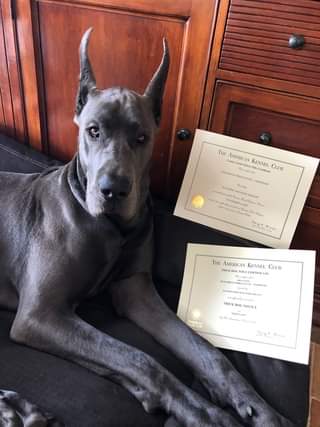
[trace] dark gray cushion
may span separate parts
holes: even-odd
[[[16,141],[10,138],[0,134],[0,171],[28,173],[40,172],[44,169],[53,166],[61,164],[62,163],[49,157],[41,153],[31,149],[27,146]]]
[[[121,387],[86,370],[70,362],[14,343],[9,340],[9,330],[15,314],[0,310],[0,388],[13,389],[57,416],[69,427],[109,427],[118,426],[123,427],[162,426],[165,419],[164,414],[147,415],[137,401]],[[155,241],[156,251],[154,275],[159,292],[172,309],[176,311],[183,271],[187,242],[232,245],[249,245],[250,243],[172,216],[170,206],[160,201],[155,201]],[[278,410],[301,427],[306,425],[308,405],[309,367],[233,351],[223,351],[227,356],[264,398]],[[116,316],[108,300],[104,296],[84,303],[77,312],[90,323],[113,336],[137,347],[150,354],[171,371],[187,385],[192,384],[192,374],[164,348],[156,343],[153,339],[133,324]],[[56,163],[51,159],[0,135],[0,170],[23,172],[37,172]]]

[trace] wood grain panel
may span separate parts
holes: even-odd
[[[286,30],[299,32],[308,30],[317,31],[318,27],[317,17],[310,15],[306,15],[298,13],[292,14],[285,12],[283,12],[281,6],[279,5],[278,9],[269,10],[265,9],[262,14],[260,9],[255,8],[257,2],[252,2],[251,7],[243,7],[241,4],[237,6],[235,2],[231,2],[231,6],[229,16],[230,20],[237,19],[242,19],[246,22],[251,22],[265,24],[267,19],[272,20],[272,24],[278,26],[281,31]]]
[[[312,398],[310,412],[310,416],[309,427],[319,427],[320,425],[320,401]]]
[[[188,19],[192,12],[192,0],[175,0],[174,2],[171,0],[163,0],[155,2],[151,0],[121,0],[121,2],[112,0],[88,0],[81,2],[92,7],[98,6],[99,7],[107,7],[112,9],[139,12],[148,14],[157,13],[166,16],[170,16],[184,18]],[[79,0],[56,0],[58,1],[72,5],[78,6],[80,2]],[[52,0],[46,0],[49,2]]]
[[[319,427],[320,421],[320,355],[319,332],[319,328],[313,328],[312,339],[313,340],[311,348],[311,373],[310,396],[310,406],[308,427]]]
[[[218,81],[216,88],[209,127],[210,130],[254,142],[260,142],[259,136],[264,132],[269,132],[272,136],[271,146],[316,157],[320,157],[319,136],[320,132],[319,105],[316,100],[286,95],[281,93]],[[311,188],[308,200],[308,205],[318,209],[320,204],[320,170],[318,169],[317,175]]]
[[[251,8],[254,3],[254,9],[253,13],[257,13],[259,11],[260,14],[269,13],[273,11],[279,12],[279,6],[281,9],[281,13],[290,13],[294,18],[297,14],[311,16],[313,21],[314,22],[318,22],[312,17],[320,17],[320,11],[319,2],[313,0],[305,1],[294,2],[290,0],[288,2],[276,1],[273,2],[269,0],[265,1],[261,0],[260,1],[244,0],[233,0],[232,2],[234,6],[239,6],[245,8]]]
[[[319,246],[320,238],[320,210],[305,206],[303,211],[295,233],[290,247],[294,249],[302,249],[317,250],[317,257],[316,261],[318,268],[316,279],[316,290],[320,293],[320,279],[319,275],[320,259],[320,250]]]
[[[226,30],[230,35],[232,34],[236,37],[240,38],[244,38],[245,36],[244,32],[252,37],[253,40],[260,42],[271,42],[275,40],[280,44],[284,46],[288,43],[288,33],[279,32],[279,28],[275,27],[270,27],[274,29],[273,30],[269,28],[262,28],[258,25],[257,28],[250,28],[247,23],[240,21],[237,26],[233,22],[229,22],[226,26]],[[317,45],[319,39],[317,31],[315,38],[310,35],[308,36],[308,40],[309,44]]]
[[[314,288],[313,321],[314,325],[320,326],[320,249],[319,245],[320,239],[320,210],[305,206],[300,219],[291,244],[290,248],[293,249],[316,250],[316,264]]]
[[[278,111],[268,110],[266,102],[263,108],[233,102],[229,104],[228,121],[225,131],[228,135],[255,142],[260,143],[260,137],[264,132],[268,132],[272,137],[270,145],[279,148],[316,157],[320,157],[319,137],[320,133],[320,121],[309,120],[299,115],[289,115]],[[308,200],[308,206],[320,209],[320,167],[313,183]],[[316,210],[313,216],[318,216],[318,225],[320,230],[320,211]],[[318,238],[320,243],[320,231],[318,232]]]
[[[316,267],[315,278],[314,300],[313,313],[313,324],[319,326],[320,326],[320,266],[319,263]]]
[[[277,1],[261,0],[257,1],[249,0],[221,0],[219,6],[217,24],[211,53],[211,57],[201,118],[200,127],[205,128],[209,127],[210,114],[212,103],[212,97],[217,80],[225,80],[246,85],[252,85],[294,94],[299,94],[311,97],[320,98],[320,91],[319,78],[312,84],[303,82],[305,76],[300,76],[295,80],[286,80],[280,71],[274,72],[269,69],[268,76],[262,68],[263,64],[279,66],[286,68],[285,72],[295,69],[319,72],[319,60],[308,55],[302,57],[302,50],[297,55],[283,51],[279,52],[273,51],[263,52],[264,43],[281,46],[287,46],[288,39],[291,32],[284,32],[281,26],[273,24],[273,19],[265,19],[263,23],[238,19],[231,22],[228,18],[230,4],[244,6],[256,9],[264,17],[264,9],[276,11],[280,10],[289,14],[300,14],[305,22],[309,16],[319,16],[320,10],[320,1]],[[239,46],[229,48],[223,45],[224,36],[243,41],[260,43],[260,49],[254,49],[250,46]],[[319,45],[320,35],[320,26],[318,31],[308,30],[308,44]],[[221,57],[232,60],[231,70],[219,68]],[[251,67],[255,67],[256,74],[251,73]],[[246,62],[245,68],[241,60]]]
[[[311,393],[312,397],[313,397],[320,401],[320,345],[318,344],[314,345],[313,354],[312,378],[311,389]],[[320,417],[319,420],[320,422]]]
[[[124,14],[114,10],[96,9],[84,7],[73,7],[55,3],[39,2],[39,16],[44,87],[45,85],[46,116],[51,119],[47,120],[50,154],[60,159],[69,160],[75,152],[77,143],[77,128],[73,124],[73,118],[79,71],[78,58],[79,38],[88,27],[93,26],[94,30],[90,43],[90,52],[99,88],[115,86],[128,87],[142,94],[162,58],[162,39],[165,35],[169,42],[172,61],[165,99],[162,126],[155,147],[153,161],[156,172],[153,179],[154,187],[160,188],[165,186],[166,169],[161,168],[161,164],[168,164],[170,145],[170,135],[168,131],[173,127],[173,116],[176,99],[175,89],[178,77],[184,30],[184,21],[159,17],[148,17],[144,15],[129,13]],[[65,46],[65,49],[60,49],[56,46]]]
[[[24,108],[22,88],[19,70],[18,48],[17,45],[15,20],[12,17],[14,13],[12,9],[13,3],[9,0],[0,1],[0,12],[2,16],[3,26],[4,42],[6,53],[6,57],[8,77],[8,82],[10,83],[10,87],[12,106],[12,112],[14,120],[14,135],[16,139],[22,142],[26,142],[26,130],[24,112]]]
[[[11,95],[9,79],[7,64],[7,58],[4,39],[4,34],[2,12],[0,6],[0,80],[1,102],[2,118],[3,130],[9,135],[14,136],[14,119],[13,115]]]
[[[300,30],[296,26],[292,27],[288,27],[284,26],[280,23],[275,23],[273,19],[267,22],[264,20],[257,22],[253,19],[248,20],[242,19],[242,17],[239,13],[239,15],[232,17],[234,18],[227,23],[233,26],[251,30],[256,31],[264,30],[269,32],[270,38],[278,38],[278,34],[285,33],[288,37],[292,33],[298,32]],[[313,38],[317,38],[319,32],[316,30],[307,29],[302,32]]]
[[[42,148],[42,141],[43,133],[40,119],[41,115],[40,108],[40,95],[38,90],[37,67],[35,59],[34,29],[32,26],[32,2],[23,0],[15,0],[16,15],[17,17],[15,24],[16,27],[17,49],[19,53],[19,69],[24,100],[26,133],[28,137],[28,141],[31,146],[40,151]]]
[[[1,86],[0,88],[0,131],[3,132],[4,132],[5,126],[5,119],[3,105],[2,95],[1,90]]]
[[[263,69],[270,64],[274,66],[274,67],[281,66],[286,68],[290,68],[298,70],[306,70],[317,73],[316,74],[318,77],[318,68],[316,68],[318,62],[316,58],[309,57],[291,57],[282,52],[276,52],[273,50],[271,56],[266,56],[266,53],[258,54],[261,52],[257,52],[253,57],[251,47],[245,46],[240,46],[240,43],[237,47],[236,51],[226,45],[223,48],[223,56],[237,60],[245,60],[247,65],[248,61],[250,61],[254,64],[260,64]]]
[[[264,132],[269,132],[272,136],[272,141],[270,145],[287,150],[301,153],[317,157],[320,156],[319,136],[320,134],[320,121],[309,120],[299,116],[295,116],[267,109],[267,105],[263,108],[236,103],[231,103],[229,113],[229,124],[226,130],[229,135],[245,139],[256,142],[260,142],[259,137]]]
[[[304,48],[295,50],[288,48],[288,42],[289,36],[281,39],[263,40],[265,41],[256,42],[254,36],[249,37],[245,34],[242,34],[242,41],[238,34],[226,33],[223,46],[225,49],[230,51],[235,50],[239,47],[248,48],[252,49],[254,54],[258,56],[264,57],[268,55],[272,55],[273,53],[284,56],[284,59],[291,60],[294,62],[303,63],[304,59],[310,59],[310,64],[314,64],[319,59],[320,45],[320,38],[318,44],[306,44]],[[316,67],[313,72],[317,72]]]
[[[310,196],[310,200],[309,202],[310,206],[311,206],[320,210],[320,176],[318,175],[317,175],[314,180],[314,182],[311,188]],[[320,247],[320,243],[319,241],[319,245]]]
[[[318,7],[306,11],[314,10],[314,13],[306,13],[304,8],[297,4],[283,8],[281,4],[272,3],[272,8],[268,8],[266,3],[258,1],[246,1],[232,0],[230,6],[219,66],[223,70],[227,70],[254,75],[313,85],[320,85],[320,71],[318,65],[320,61],[319,15],[320,11]],[[301,49],[291,49],[288,45],[289,37],[293,34],[303,34],[305,38],[305,46]]]

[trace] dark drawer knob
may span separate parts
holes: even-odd
[[[300,35],[294,34],[290,36],[288,44],[290,48],[295,49],[302,49],[305,43],[305,39],[303,35]]]
[[[261,133],[259,137],[259,141],[264,144],[269,145],[271,143],[272,139],[272,134],[269,132],[265,132]]]
[[[191,138],[192,134],[190,130],[185,128],[184,128],[177,130],[177,136],[179,140],[187,140]]]

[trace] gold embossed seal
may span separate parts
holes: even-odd
[[[203,196],[201,195],[195,195],[192,199],[192,206],[196,208],[201,209],[203,206],[205,201]]]

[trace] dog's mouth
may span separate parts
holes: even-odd
[[[107,199],[103,201],[103,208],[104,214],[108,215],[109,214],[115,214],[117,210],[118,208],[119,210],[122,201],[118,199],[114,198],[112,199]]]
[[[92,207],[101,215],[108,215],[115,214],[121,211],[123,207],[123,201],[117,198],[113,198],[107,199],[102,195],[99,193],[95,195],[92,195],[91,199],[89,202]]]
[[[88,186],[86,193],[86,203],[88,210],[91,215],[95,217],[102,216],[107,216],[129,218],[134,214],[133,210],[134,210],[135,203],[133,202],[134,198],[130,197],[124,198],[113,197],[108,199],[103,196],[99,191],[90,191]]]

